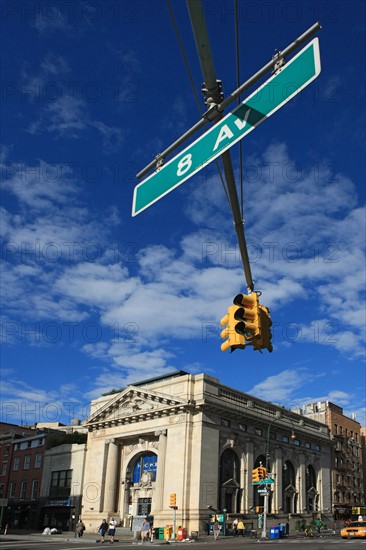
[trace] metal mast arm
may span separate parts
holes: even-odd
[[[187,4],[200,62],[201,68],[203,74],[205,86],[207,90],[206,96],[212,104],[219,105],[221,100],[220,93],[220,89],[216,78],[210,44],[205,23],[201,0],[187,0]],[[241,215],[231,156],[230,151],[226,151],[221,155],[232,213],[245,275],[248,290],[253,291],[254,287],[250,266],[245,237],[244,232],[244,222]],[[217,112],[215,123],[222,117],[221,113]]]

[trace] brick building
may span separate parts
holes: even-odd
[[[0,422],[0,487],[1,527],[7,525],[12,528],[31,529],[42,529],[47,522],[52,527],[70,528],[73,516],[79,512],[81,507],[80,498],[85,436],[81,432],[85,431],[79,423],[69,426],[45,424],[41,426],[26,427]],[[41,486],[46,487],[41,495]],[[74,485],[76,478],[78,485]]]
[[[346,518],[352,516],[352,508],[356,509],[365,504],[365,478],[362,451],[362,440],[360,423],[354,418],[350,418],[343,414],[343,408],[328,401],[306,404],[301,411],[304,415],[327,425],[330,431],[332,442],[332,470],[331,475],[333,511],[336,518]]]
[[[15,527],[30,528],[37,524],[39,517],[39,491],[41,485],[46,433],[29,427],[24,427],[6,423],[0,423],[0,451],[1,469],[0,484],[5,506],[2,512],[2,523]]]

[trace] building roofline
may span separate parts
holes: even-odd
[[[160,381],[168,380],[171,379],[191,374],[187,372],[182,370],[178,370],[176,371],[172,371],[167,373],[160,376],[155,377],[132,383],[127,386],[136,386],[136,387],[154,383]]]

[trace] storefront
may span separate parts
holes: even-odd
[[[56,528],[63,531],[73,531],[75,528],[78,509],[80,504],[79,499],[73,498],[67,499],[48,499],[42,509],[42,528],[48,527],[51,528]]]

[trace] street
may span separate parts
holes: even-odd
[[[228,537],[220,539],[216,541],[209,537],[202,537],[201,540],[189,542],[180,542],[176,541],[172,542],[160,541],[142,544],[141,542],[125,541],[115,542],[114,547],[121,548],[136,547],[136,550],[143,546],[154,546],[161,547],[168,546],[173,547],[191,544],[198,549],[204,547],[213,547],[217,550],[227,550],[229,546],[234,550],[238,547],[249,547],[255,545],[277,546],[280,545],[290,549],[293,548],[301,549],[307,547],[312,550],[327,550],[339,548],[339,550],[346,548],[366,548],[366,540],[343,540],[337,534],[336,536],[307,539],[302,537],[283,539],[268,539],[264,540],[260,539],[238,538],[234,539]],[[18,536],[14,536],[10,535],[9,537],[2,536],[0,540],[2,550],[8,549],[15,550],[36,550],[42,548],[52,547],[53,550],[68,550],[76,547],[81,550],[88,550],[100,545],[91,535],[82,539],[78,539],[61,535],[60,538],[52,538],[42,539],[40,535]],[[110,547],[110,544],[106,542],[104,545]]]

